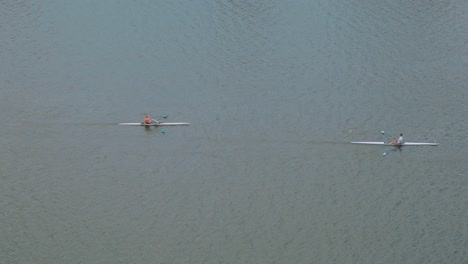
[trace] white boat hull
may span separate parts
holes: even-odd
[[[405,142],[401,144],[389,144],[385,142],[350,142],[353,144],[372,145],[376,145],[395,146],[436,146],[440,144],[438,143],[428,143],[410,142]]]
[[[134,126],[187,126],[190,124],[186,122],[161,122],[159,123],[144,124],[140,123],[119,123],[119,125]]]

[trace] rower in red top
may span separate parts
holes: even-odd
[[[147,124],[151,124],[152,123],[152,119],[147,115],[142,123]]]

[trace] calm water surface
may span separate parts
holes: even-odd
[[[468,235],[467,96],[468,70],[466,1],[431,1],[422,3],[404,1],[201,1],[6,1],[0,1],[0,258],[6,263],[468,263]],[[354,146],[349,141],[385,141],[382,130],[393,136],[403,132],[407,141],[440,143],[439,147],[414,147],[395,152],[379,146]],[[169,121],[188,121],[191,126],[160,129],[117,126],[118,122],[138,122],[146,115],[169,115]]]

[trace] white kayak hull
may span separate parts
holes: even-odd
[[[190,124],[187,122],[161,122],[159,123],[144,124],[140,123],[119,123],[119,125],[134,126],[187,126]]]
[[[436,146],[440,144],[438,143],[428,143],[410,142],[405,142],[402,144],[389,144],[385,142],[350,142],[353,144],[372,145],[376,145],[395,146]]]

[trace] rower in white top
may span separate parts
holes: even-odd
[[[398,139],[393,140],[388,143],[390,145],[399,145],[403,144],[403,134],[401,133]]]
[[[404,142],[403,139],[403,134],[399,134],[401,135],[396,139],[392,140],[388,143],[384,142],[356,142],[358,141],[351,142],[352,144],[373,145],[378,145],[391,146],[395,147],[391,150],[401,150],[402,145],[403,146],[437,146],[440,144],[438,143],[433,143],[413,142]],[[386,136],[389,137],[384,131],[381,131],[381,134]],[[387,155],[387,152],[384,152],[383,155]]]
[[[378,145],[393,146],[397,147],[404,146],[438,146],[439,144],[440,143],[435,143],[415,142],[404,142],[403,138],[403,134],[400,134],[399,138],[397,139],[392,140],[389,142],[361,142],[355,141],[350,143],[354,144],[373,145]],[[381,131],[381,134],[386,136],[389,137],[385,132],[386,131]]]

